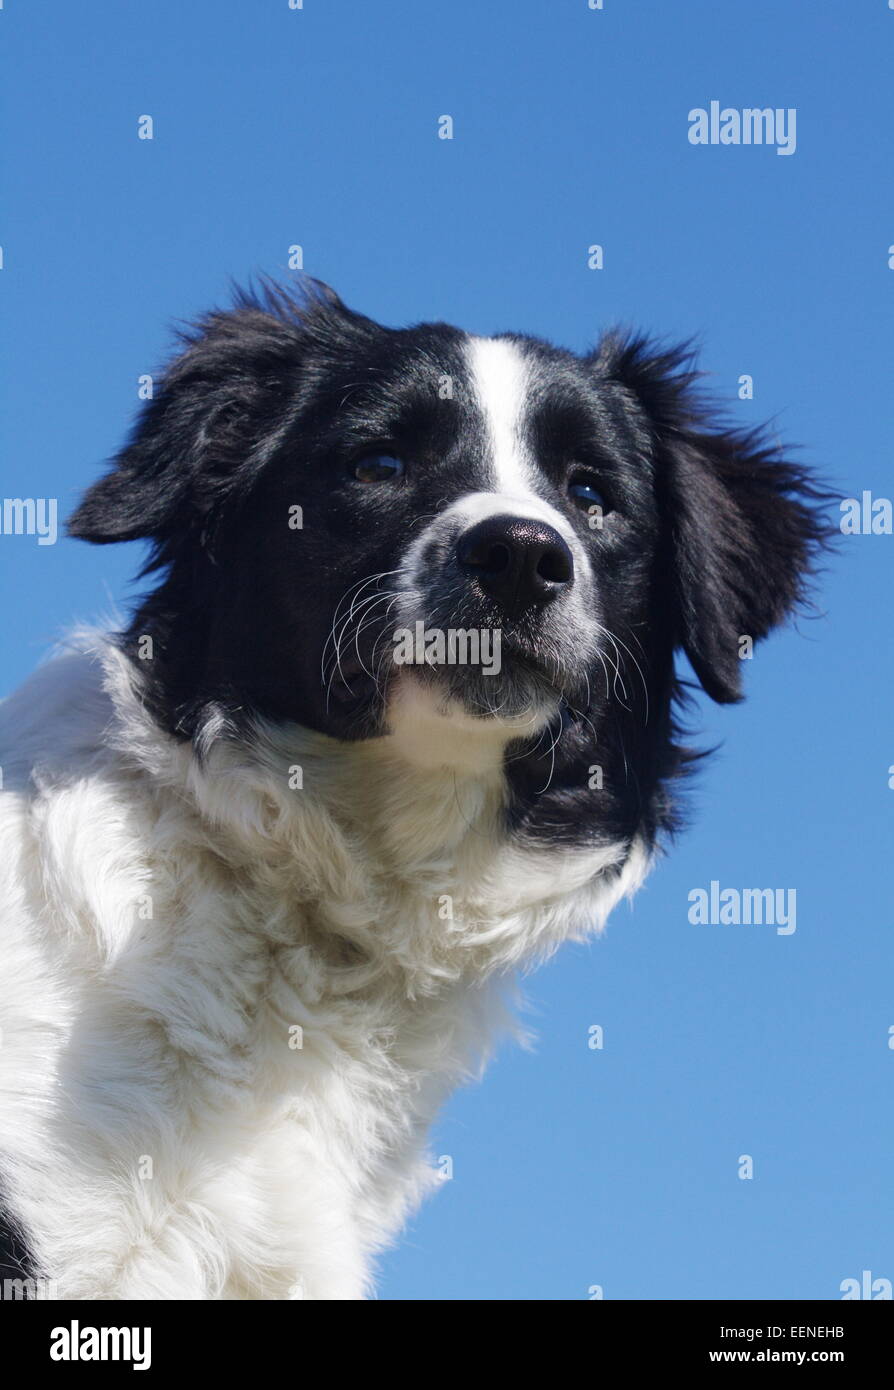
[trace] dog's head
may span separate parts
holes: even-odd
[[[608,336],[592,355],[578,356],[525,336],[476,338],[441,323],[391,330],[347,309],[331,291],[316,285],[300,301],[272,287],[204,320],[186,339],[110,474],[91,488],[70,522],[71,534],[97,543],[147,538],[163,580],[139,611],[126,641],[152,637],[153,660],[143,664],[151,708],[171,732],[196,738],[208,724],[243,732],[257,718],[300,724],[342,740],[395,736],[410,759],[468,763],[496,746],[505,758],[511,818],[535,835],[571,839],[654,831],[667,817],[662,782],[680,762],[673,741],[674,651],[684,649],[704,689],[719,702],[739,699],[743,654],[797,603],[822,529],[805,476],[756,436],[712,426],[683,351],[660,351],[643,340]]]

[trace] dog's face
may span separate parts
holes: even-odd
[[[70,524],[72,533],[97,542],[150,537],[166,579],[140,610],[128,638],[153,637],[154,655],[147,672],[153,709],[173,732],[195,737],[210,717],[236,728],[255,717],[296,723],[347,741],[411,731],[406,747],[446,761],[477,757],[482,734],[513,748],[505,763],[514,817],[536,835],[538,822],[567,826],[569,834],[654,832],[666,815],[661,785],[680,759],[672,741],[673,653],[683,647],[707,691],[718,700],[739,698],[740,638],[760,638],[795,604],[819,530],[801,472],[775,458],[756,438],[708,428],[680,353],[658,353],[642,343],[609,338],[590,356],[579,357],[525,337],[474,338],[441,323],[394,331],[348,311],[329,291],[298,306],[277,291],[207,319],[172,366],[112,473],[91,490]]]
[[[484,722],[508,733],[538,733],[563,705],[584,711],[617,669],[619,651],[628,648],[634,679],[639,627],[646,617],[659,524],[645,424],[582,361],[527,339],[473,339],[444,326],[399,331],[376,328],[326,366],[309,415],[301,411],[244,506],[237,508],[220,554],[226,555],[244,669],[237,683],[251,687],[258,706],[343,739],[370,735],[389,727],[389,711],[397,698],[471,733]]]

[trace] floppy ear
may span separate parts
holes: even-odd
[[[683,647],[705,691],[719,703],[741,699],[740,638],[761,639],[802,601],[815,556],[831,533],[819,507],[828,495],[812,483],[804,469],[783,458],[760,429],[748,431],[711,426],[715,412],[699,397],[689,347],[657,352],[646,340],[610,338],[601,343],[597,359],[602,370],[634,394],[647,414],[656,463],[659,497],[669,536],[676,624],[675,645]]]
[[[204,536],[212,512],[242,477],[251,476],[260,452],[268,454],[277,442],[297,381],[299,359],[310,321],[348,311],[329,288],[313,281],[302,302],[267,281],[259,295],[237,290],[234,310],[213,312],[179,336],[185,348],[169,365],[153,398],[145,403],[126,447],[116,456],[112,470],[89,489],[68,523],[69,534],[98,544],[151,537],[159,548],[196,526]]]

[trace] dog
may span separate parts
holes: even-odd
[[[393,330],[355,312],[317,281],[295,290],[266,280],[190,327],[110,472],[90,487],[68,523],[70,535],[97,544],[148,541],[150,589],[123,632],[81,631],[0,707],[3,789],[0,795],[0,1152],[7,1273],[68,1299],[363,1299],[374,1295],[375,1257],[439,1179],[426,1155],[426,1132],[450,1089],[479,1074],[496,1039],[514,1026],[512,980],[567,941],[599,931],[616,903],[635,892],[677,821],[677,788],[695,756],[681,744],[679,653],[713,701],[741,699],[742,638],[757,642],[805,601],[823,539],[818,486],[761,433],[725,427],[700,391],[691,351],[615,330],[584,356],[517,334],[478,338],[439,322]]]

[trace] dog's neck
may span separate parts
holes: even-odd
[[[505,761],[510,743],[531,730],[531,721],[514,723],[461,718],[415,688],[398,689],[389,711],[389,734],[351,744],[291,725],[260,724],[252,740],[240,741],[207,726],[201,752],[161,731],[139,703],[138,680],[128,659],[115,654],[111,690],[124,730],[118,746],[191,804],[221,856],[257,893],[263,885],[272,902],[294,902],[314,947],[328,960],[356,961],[358,979],[381,980],[417,999],[464,981],[477,988],[484,979],[545,958],[565,940],[599,929],[617,900],[637,887],[648,860],[642,848],[624,841],[557,853],[520,842],[507,827]]]

